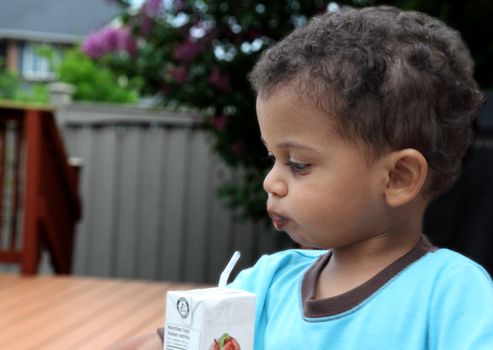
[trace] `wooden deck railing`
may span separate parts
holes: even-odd
[[[36,274],[41,251],[44,247],[49,251],[55,272],[66,274],[71,272],[75,224],[82,214],[78,189],[79,168],[69,165],[67,155],[52,112],[49,108],[27,108],[22,106],[1,104],[0,110],[0,262],[19,264],[22,274]]]

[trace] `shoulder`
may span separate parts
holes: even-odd
[[[445,249],[441,249],[426,255],[423,260],[422,275],[429,279],[432,286],[429,303],[429,324],[431,329],[429,339],[433,349],[492,349],[493,343],[493,313],[493,283],[491,278],[484,268],[470,259],[458,253]]]
[[[255,265],[240,272],[239,276],[228,286],[236,288],[251,290],[258,288],[264,288],[271,284],[276,279],[281,277],[294,278],[301,275],[321,256],[328,252],[324,250],[313,250],[291,249],[268,255],[264,255],[259,259]]]
[[[447,310],[453,314],[458,311],[464,312],[466,308],[474,312],[477,316],[481,315],[485,305],[489,310],[493,309],[493,282],[487,271],[480,265],[468,258],[456,252],[446,249],[440,249],[432,253],[427,254],[423,260],[421,272],[422,274],[421,280],[427,279],[430,286],[430,301],[433,309],[442,311]],[[484,315],[493,321],[493,315],[488,310],[488,315]]]
[[[439,249],[430,253],[429,253],[424,257],[422,265],[430,271],[435,271],[437,278],[446,279],[453,277],[454,280],[478,280],[482,281],[493,288],[493,283],[489,274],[482,266],[465,256],[461,254],[448,249]]]

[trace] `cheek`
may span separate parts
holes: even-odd
[[[318,186],[312,186],[303,191],[300,191],[293,199],[292,203],[296,205],[294,212],[299,218],[301,220],[306,222],[306,224],[310,223],[321,222],[329,220],[341,208],[341,202],[339,195],[335,194],[334,191],[326,186],[316,185]]]
[[[373,195],[371,186],[369,182],[361,181],[360,177],[351,177],[347,176],[331,181],[326,181],[308,185],[304,190],[297,193],[296,200],[299,211],[307,217],[311,217],[317,221],[326,221],[343,220],[346,215],[355,216],[359,214],[363,216],[371,209]]]

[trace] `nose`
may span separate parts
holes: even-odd
[[[288,187],[285,181],[276,170],[274,166],[269,172],[266,176],[263,183],[263,187],[270,197],[270,195],[281,197],[287,196],[288,191]]]

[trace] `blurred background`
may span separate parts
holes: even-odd
[[[490,1],[364,1],[281,0],[273,2],[249,0],[223,1],[148,0],[144,1],[102,0],[45,0],[41,7],[36,0],[3,0],[0,4],[0,222],[0,271],[28,274],[72,273],[76,275],[193,282],[215,282],[234,249],[243,252],[240,267],[249,266],[262,254],[294,246],[285,235],[273,232],[265,212],[265,197],[261,185],[267,167],[264,148],[259,139],[255,115],[255,98],[245,78],[261,52],[312,16],[327,11],[337,11],[346,6],[358,7],[387,4],[410,10],[419,10],[439,18],[459,31],[470,49],[476,64],[476,78],[486,95],[493,96],[493,43],[491,22],[493,7]],[[462,252],[493,272],[493,105],[490,97],[479,113],[477,138],[464,163],[463,174],[451,190],[433,202],[426,214],[424,231],[435,244]]]

